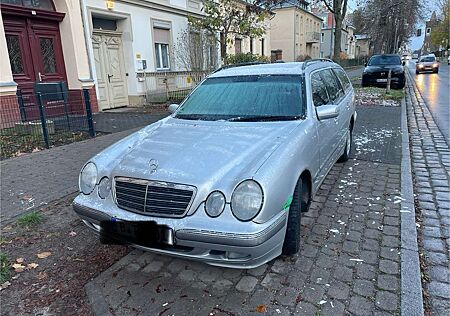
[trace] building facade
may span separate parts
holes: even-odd
[[[368,35],[364,34],[356,34],[355,37],[356,45],[355,50],[355,54],[356,58],[360,58],[367,57],[371,55],[371,47],[370,38]]]
[[[271,50],[276,51],[281,50],[282,54],[282,59],[287,62],[304,60],[306,58],[318,58],[320,55],[320,32],[322,19],[309,11],[309,3],[305,1],[299,1],[298,4],[284,4],[279,8],[273,10],[275,15],[271,21]]]
[[[27,110],[36,112],[34,90],[37,83],[63,82],[66,87],[69,97],[69,101],[82,98],[82,89],[89,89],[92,99],[96,101],[94,82],[90,70],[85,38],[83,33],[82,10],[79,1],[61,0],[56,1],[48,0],[33,1],[17,0],[0,0],[0,110],[3,116],[7,114],[10,121],[15,119],[19,121],[27,113],[19,113],[24,111],[24,106],[20,109],[15,95],[19,93],[22,97],[23,102],[27,104]],[[92,110],[97,111],[97,106],[94,101]],[[2,117],[2,123],[6,119]]]

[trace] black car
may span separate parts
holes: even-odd
[[[366,64],[362,78],[362,87],[371,86],[380,86],[385,87],[387,83],[389,70],[391,70],[391,88],[402,89],[405,85],[405,76],[404,63],[399,55],[391,54],[384,54],[382,55],[376,55],[372,56]]]

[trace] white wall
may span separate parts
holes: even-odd
[[[126,71],[128,75],[127,81],[128,85],[128,94],[134,96],[143,94],[145,90],[143,82],[139,82],[136,76],[137,71],[136,58],[136,54],[140,54],[142,59],[147,60],[147,72],[156,72],[154,45],[152,37],[152,21],[159,20],[167,22],[171,24],[171,38],[170,49],[172,49],[180,33],[188,26],[186,10],[190,10],[194,13],[199,13],[192,8],[187,8],[187,4],[188,0],[152,1],[148,1],[148,3],[157,5],[153,6],[161,8],[160,4],[167,5],[162,9],[170,12],[164,12],[159,9],[133,5],[122,2],[116,1],[113,10],[106,10],[106,1],[102,0],[85,0],[85,15],[84,13],[85,25],[89,27],[89,39],[92,31],[91,15],[100,15],[105,18],[109,17],[122,19],[118,23],[123,33],[122,38],[124,42],[123,46]],[[94,66],[92,44],[90,44],[89,51],[93,76],[96,80],[96,72]],[[176,67],[174,59],[172,55],[170,61],[171,70],[181,70]]]

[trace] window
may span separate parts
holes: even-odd
[[[10,63],[12,74],[20,74],[24,72],[23,65],[22,54],[19,37],[18,35],[13,35],[7,34],[6,36],[6,40]]]
[[[325,35],[324,33],[321,33],[321,43],[324,43],[324,39]]]
[[[169,29],[158,28],[156,26],[154,29],[154,34],[156,65],[156,70],[165,70],[170,69],[169,53],[170,31]]]
[[[431,32],[431,28],[427,28],[426,33],[428,36]]]
[[[242,51],[242,39],[236,38],[235,39],[235,54],[240,54]]]
[[[250,53],[253,54],[253,39],[254,38],[250,37]]]
[[[327,69],[320,72],[322,78],[326,86],[328,93],[331,102],[337,104],[342,96],[344,95],[344,93],[338,80],[334,73],[329,69]]]
[[[402,64],[400,56],[394,55],[376,55],[371,57],[368,63],[369,66],[384,65],[400,65]]]
[[[93,17],[92,20],[93,27],[94,29],[105,30],[116,31],[117,29],[117,24],[116,20],[113,20],[96,17]]]
[[[329,104],[329,97],[327,92],[326,87],[321,77],[319,72],[317,72],[312,74],[311,79],[312,95],[314,106],[318,107],[324,105]]]
[[[341,83],[344,88],[345,91],[347,91],[350,89],[351,85],[349,80],[347,76],[343,70],[341,69],[334,69],[335,74],[336,74],[339,79]]]
[[[264,42],[264,38],[262,38],[261,41],[261,56],[265,56],[265,51]]]
[[[33,8],[48,10],[54,10],[52,1],[50,0],[4,0],[0,0],[0,4],[9,4]]]
[[[177,113],[176,117],[183,119],[192,119],[215,120],[237,118],[240,120],[251,119],[258,119],[263,120],[272,117],[276,120],[288,119],[292,119],[302,114],[302,108],[301,79],[299,76],[283,75],[249,75],[245,76],[221,77],[207,79],[197,88],[192,93],[185,101],[183,105]]]

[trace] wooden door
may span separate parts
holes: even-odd
[[[22,115],[22,120],[32,120],[39,117],[34,92],[34,86],[36,82],[54,82],[67,81],[66,76],[65,67],[59,30],[59,22],[50,20],[25,18],[13,15],[5,14],[3,17],[6,41],[14,81],[18,84],[18,88],[23,96],[23,106],[20,110]]]
[[[101,110],[114,108],[128,105],[128,100],[126,79],[123,55],[121,35],[117,33],[113,34],[108,32],[95,32],[92,38],[97,78],[97,84],[99,92],[99,106]]]

